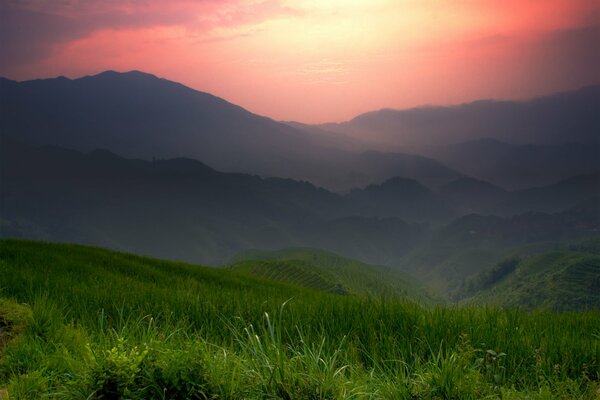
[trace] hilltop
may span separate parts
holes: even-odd
[[[137,158],[145,160],[182,157],[197,159],[221,171],[255,174],[265,177],[291,178],[310,181],[314,184],[342,192],[356,186],[362,186],[401,174],[431,184],[443,184],[458,178],[460,174],[432,159],[414,154],[350,151],[331,142],[329,136],[317,134],[252,113],[219,97],[140,71],[119,72],[106,71],[100,74],[74,79],[63,78],[43,79],[20,82],[0,78],[0,117],[2,121],[2,139],[17,140],[30,146],[54,145],[84,152],[105,149],[128,158]]]

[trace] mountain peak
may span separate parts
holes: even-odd
[[[150,73],[145,72],[137,70],[126,71],[122,72],[113,70],[107,70],[94,75],[89,76],[92,77],[116,77],[120,76],[127,77],[144,77],[149,78],[160,79],[158,77]]]

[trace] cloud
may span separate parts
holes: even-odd
[[[43,59],[58,47],[91,35],[102,30],[125,30],[170,27],[182,27],[193,36],[204,36],[205,41],[214,41],[251,34],[253,29],[247,29],[241,32],[218,33],[212,36],[208,34],[214,30],[255,24],[278,15],[296,15],[297,11],[290,7],[283,5],[277,0],[175,0],[167,2],[156,0],[108,0],[100,1],[78,0],[9,0],[0,3],[0,37],[2,41],[0,47],[1,70],[10,70],[21,65],[27,65]]]
[[[254,111],[277,118],[319,121],[347,119],[356,113],[384,107],[402,108],[424,103],[449,103],[467,101],[483,97],[527,97],[597,82],[600,5],[594,0],[508,0],[500,2],[489,0],[105,0],[0,0],[0,75],[19,80],[62,75],[73,77],[97,73],[105,69],[147,71],[220,96]]]

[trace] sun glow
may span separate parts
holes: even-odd
[[[14,40],[30,41],[27,53],[15,47],[16,56],[2,58],[9,61],[0,65],[0,74],[16,79],[55,75],[79,76],[99,72],[105,69],[144,70],[226,98],[253,111],[276,118],[316,122],[347,119],[361,112],[384,107],[400,108],[426,103],[446,103],[489,97],[529,96],[589,83],[597,74],[579,58],[585,57],[590,41],[576,35],[583,29],[600,30],[594,21],[600,10],[598,3],[590,0],[508,1],[442,0],[235,0],[198,2],[179,0],[166,3],[156,1],[80,2],[59,3],[32,0],[27,2],[8,2],[8,11],[18,13],[9,22],[32,14],[42,22]]]

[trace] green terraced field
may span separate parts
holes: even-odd
[[[273,280],[286,282],[309,288],[327,291],[332,293],[377,296],[408,297],[414,300],[429,302],[433,300],[420,283],[409,275],[388,267],[365,264],[356,260],[349,259],[323,250],[304,248],[293,248],[269,252],[256,250],[248,251],[239,254],[232,260],[230,268]]]
[[[600,309],[600,255],[563,250],[538,255],[527,258],[510,274],[491,288],[478,294],[470,301],[507,307],[518,307],[530,310],[540,308],[545,308],[556,311],[569,310]]]
[[[597,311],[576,313],[524,312],[487,307],[427,307],[396,297],[353,295],[339,295],[251,276],[246,272],[169,262],[82,246],[8,240],[0,244],[0,393],[13,399],[480,399],[597,399],[600,388],[600,315]]]

